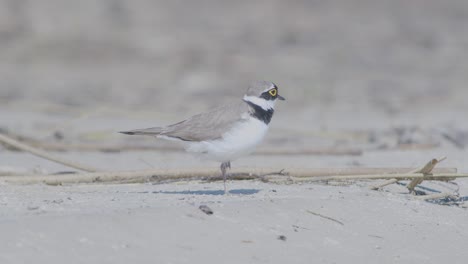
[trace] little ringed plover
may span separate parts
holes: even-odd
[[[184,143],[186,151],[198,154],[207,159],[222,162],[220,167],[224,182],[224,190],[226,193],[226,169],[230,167],[230,162],[242,156],[250,154],[263,139],[267,131],[274,112],[274,107],[277,100],[285,100],[285,98],[279,95],[278,88],[274,83],[267,81],[255,81],[250,84],[242,100],[242,101],[216,108],[208,112],[195,115],[183,121],[163,127],[155,127],[119,132],[128,135],[147,135],[159,138],[179,141]]]

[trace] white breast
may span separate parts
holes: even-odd
[[[229,131],[226,132],[221,139],[212,141],[194,142],[189,144],[186,149],[189,152],[194,152],[202,154],[202,157],[212,160],[223,162],[232,161],[240,157],[251,153],[262,140],[268,130],[268,125],[257,119],[249,116]]]

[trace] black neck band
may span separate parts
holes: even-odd
[[[274,112],[274,109],[270,109],[266,110],[259,106],[247,100],[243,100],[254,110],[249,114],[253,117],[254,117],[268,125],[270,122]]]

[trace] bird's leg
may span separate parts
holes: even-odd
[[[220,167],[221,169],[222,174],[224,182],[224,191],[225,195],[227,193],[226,190],[227,192],[226,185],[226,177],[227,179],[226,169],[229,168],[229,169],[231,168],[230,161],[226,162],[223,162]]]

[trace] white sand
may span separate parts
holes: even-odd
[[[63,186],[59,187],[37,186],[1,186],[2,197],[0,255],[1,263],[226,263],[444,263],[462,263],[468,256],[465,250],[468,226],[466,219],[466,209],[438,205],[415,200],[407,194],[395,192],[381,192],[369,191],[365,186],[355,185],[343,187],[305,184],[284,186],[254,182],[236,182],[228,184],[234,194],[227,196],[220,195],[220,183],[200,184]],[[207,205],[214,211],[214,215],[207,215],[197,208],[201,205]],[[333,218],[342,224],[311,214],[309,211]],[[286,236],[286,241],[278,240],[281,235]]]

